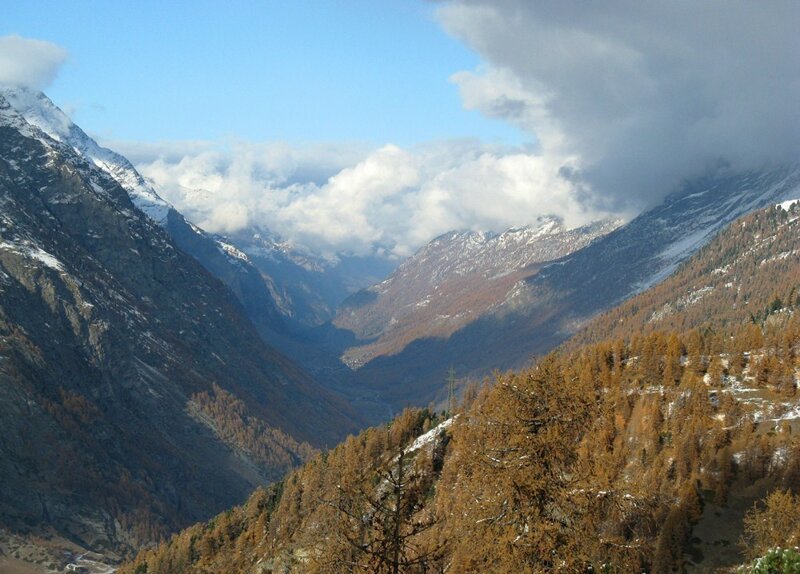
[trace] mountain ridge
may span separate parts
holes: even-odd
[[[126,191],[136,207],[156,223],[168,231],[179,247],[197,259],[204,267],[230,287],[247,311],[250,318],[265,337],[285,331],[284,319],[271,290],[272,280],[263,274],[230,245],[199,228],[188,220],[169,203],[162,198],[151,183],[141,176],[130,161],[120,154],[102,146],[84,132],[43,93],[29,88],[0,86],[0,92],[23,119],[51,138],[73,148],[77,153],[109,175]]]
[[[587,245],[620,225],[621,220],[605,220],[573,229],[566,228],[560,219],[553,217],[542,217],[534,224],[497,233],[468,231],[446,233],[432,240],[399,266],[386,280],[356,294],[342,304],[333,323],[337,328],[350,331],[364,343],[354,345],[345,351],[342,360],[352,368],[358,368],[377,356],[397,354],[408,344],[420,336],[445,338],[501,303],[517,283],[534,274],[537,266],[562,257]]]

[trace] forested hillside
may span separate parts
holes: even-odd
[[[271,489],[257,491],[246,505],[186,531],[158,549],[143,552],[123,573],[219,572],[223,564],[225,572],[534,572],[549,571],[668,572],[694,563],[711,568],[733,565],[764,552],[776,542],[754,527],[752,505],[771,492],[796,487],[800,478],[800,405],[794,380],[800,336],[800,317],[789,314],[764,326],[748,323],[722,331],[658,332],[629,341],[609,341],[547,356],[534,369],[502,376],[477,394],[449,426],[441,425],[414,449],[407,445],[438,421],[427,411],[408,411],[387,428],[370,429],[314,460]],[[800,504],[790,499],[791,528],[784,531],[785,542],[800,532]]]
[[[593,320],[568,343],[573,348],[588,342],[665,330],[683,331],[694,328],[718,329],[727,325],[739,325],[744,321],[758,324],[775,319],[770,317],[793,311],[800,303],[800,264],[800,204],[788,202],[782,206],[774,206],[743,217],[718,235],[672,275],[661,283]]]
[[[800,482],[800,395],[797,388],[800,342],[800,314],[795,313],[798,270],[797,208],[769,208],[740,219],[682,267],[673,278],[592,322],[573,342],[543,358],[529,370],[497,376],[496,380],[466,391],[458,414],[408,410],[388,427],[370,429],[306,464],[274,487],[256,492],[247,504],[181,533],[169,543],[142,553],[121,572],[170,574],[184,572],[273,572],[542,572],[546,571],[669,572],[693,567],[710,570],[735,566],[800,537],[800,500],[794,496]]]

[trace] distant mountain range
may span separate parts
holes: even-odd
[[[452,232],[436,238],[407,260],[386,280],[352,296],[342,304],[333,323],[337,328],[353,331],[357,343],[345,351],[342,360],[352,368],[358,368],[379,356],[399,353],[406,345],[421,337],[446,338],[502,304],[517,283],[536,274],[540,265],[563,257],[588,245],[621,225],[621,221],[603,221],[575,229],[567,229],[559,219],[543,217],[534,225],[508,230],[499,234],[472,232]]]
[[[266,229],[253,227],[225,236],[224,240],[234,245],[243,252],[257,269],[272,282],[272,292],[286,323],[293,332],[300,332],[320,326],[333,318],[340,303],[353,293],[381,280],[396,267],[397,262],[378,256],[356,256],[342,252],[331,259],[316,255],[282,240]]]

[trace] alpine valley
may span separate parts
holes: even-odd
[[[345,254],[325,259],[258,227],[221,237],[203,231],[166,202],[124,157],[95,143],[40,91],[0,88],[0,422],[0,570],[14,572],[109,571],[168,574],[183,572],[665,572],[733,567],[800,538],[800,502],[793,490],[800,479],[800,402],[797,391],[800,262],[800,164],[778,164],[744,172],[722,166],[680,186],[665,201],[627,222],[613,218],[570,229],[557,217],[540,217],[527,226],[493,232],[454,230],[435,239],[402,263]],[[758,525],[788,515],[780,540]]]
[[[747,214],[724,229],[661,283],[588,322],[569,342],[528,368],[499,376],[481,389],[467,389],[460,404],[447,413],[409,408],[386,426],[372,428],[313,459],[278,484],[257,490],[244,505],[190,528],[154,549],[144,550],[121,573],[232,572],[680,572],[795,572],[798,554],[792,547],[800,535],[800,499],[795,490],[800,479],[800,395],[797,388],[800,327],[797,290],[800,279],[800,205],[791,202]]]

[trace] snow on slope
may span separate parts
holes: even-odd
[[[785,211],[789,211],[792,206],[798,203],[800,203],[800,199],[791,199],[775,205],[778,207],[784,210]]]
[[[737,218],[776,201],[786,210],[796,200],[784,201],[797,196],[800,191],[800,166],[795,165],[771,171],[767,170],[746,174],[726,186],[717,183],[707,189],[677,198],[672,205],[681,204],[690,207],[680,214],[681,220],[673,224],[675,228],[681,227],[681,234],[677,235],[656,257],[662,267],[636,286],[635,292],[641,292],[660,282],[673,273],[678,266],[696,252],[724,227]],[[719,194],[719,188],[726,188],[727,193]],[[671,206],[668,199],[667,206]]]
[[[167,225],[168,213],[175,208],[160,196],[149,182],[141,176],[129,160],[117,153],[101,146],[70,120],[68,116],[53,103],[45,94],[23,87],[0,85],[0,94],[21,117],[25,121],[17,121],[13,127],[37,139],[43,139],[30,131],[32,126],[40,130],[52,139],[69,146],[79,154],[114,179],[127,193],[134,205],[152,220],[163,227]],[[244,262],[249,263],[247,256],[238,249],[228,243],[207,234],[201,229],[187,221],[192,230],[197,234],[215,242],[219,251],[228,258],[230,263]]]
[[[60,272],[65,270],[63,263],[54,256],[37,245],[28,242],[20,243],[5,241],[0,241],[0,250],[10,251],[29,259],[36,260],[53,270]]]
[[[440,434],[448,428],[454,422],[458,415],[454,415],[454,416],[445,420],[441,423],[418,437],[405,449],[404,453],[410,453],[418,450],[434,442]]]
[[[54,140],[69,145],[77,152],[115,179],[126,191],[135,205],[151,219],[161,225],[165,224],[168,212],[173,207],[160,197],[150,184],[139,174],[128,160],[119,154],[99,145],[76,125],[43,93],[23,87],[14,87],[2,86],[0,93],[17,113],[21,115],[29,124],[38,128]]]

